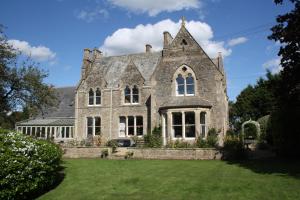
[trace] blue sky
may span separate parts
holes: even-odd
[[[106,56],[144,51],[144,45],[149,42],[155,50],[161,50],[162,32],[168,30],[174,37],[179,26],[181,17],[185,16],[188,29],[204,49],[213,57],[220,51],[223,53],[228,83],[228,95],[230,100],[234,100],[241,90],[249,84],[254,84],[259,77],[264,75],[267,68],[276,73],[280,68],[277,52],[280,46],[266,38],[271,33],[269,29],[275,24],[276,15],[285,13],[291,9],[291,5],[287,3],[281,6],[276,6],[272,0],[159,0],[78,0],[54,0],[50,1],[30,0],[25,1],[13,0],[5,0],[1,2],[0,15],[0,23],[7,27],[5,32],[10,42],[26,55],[30,55],[32,59],[40,63],[40,67],[48,71],[50,76],[45,81],[58,87],[76,85],[79,80],[83,52],[83,48],[100,48]]]

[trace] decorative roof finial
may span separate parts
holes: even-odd
[[[185,27],[185,17],[183,15],[181,19],[182,20],[181,25],[183,27]]]

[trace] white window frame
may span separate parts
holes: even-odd
[[[86,119],[86,137],[88,137],[88,128],[91,127],[92,127],[92,135],[93,137],[98,136],[102,135],[101,134],[102,128],[102,120],[101,116],[87,116]],[[96,126],[99,127],[100,127],[100,135],[95,135],[96,128],[95,123],[95,118],[96,118],[99,117],[100,119],[100,126]],[[88,118],[92,118],[92,126],[88,126]]]
[[[102,91],[100,87],[95,88],[97,89],[94,88],[89,88],[87,95],[87,106],[90,107],[95,107],[102,106],[102,98],[103,94],[102,96]],[[97,90],[98,88],[100,92],[100,104],[96,104],[96,97],[98,97],[96,94]],[[89,93],[91,89],[93,92],[93,104],[90,104],[89,99],[90,101],[90,97]]]
[[[140,104],[140,87],[139,89],[138,85],[128,86],[130,85],[126,85],[124,89],[123,90],[123,95],[124,93],[123,97],[124,97],[123,99],[124,105],[136,105]],[[136,86],[136,87],[138,91],[138,95],[137,93],[138,98],[138,102],[133,102],[133,95],[134,97],[133,92],[133,90],[134,86]],[[128,87],[130,91],[130,95],[129,93],[130,98],[130,102],[126,102],[125,99],[126,96],[125,91],[126,87]]]
[[[185,65],[183,65],[179,67],[175,73],[173,79],[175,83],[175,95],[178,96],[195,96],[196,94],[196,81],[195,74],[191,68]],[[192,85],[186,83],[186,80],[189,76],[190,73],[194,83],[193,85],[194,93],[192,94],[188,94],[187,91],[187,85]],[[179,94],[178,89],[177,76],[181,75],[184,81],[184,94]],[[182,70],[185,68],[187,70]]]

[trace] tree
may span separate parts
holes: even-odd
[[[268,71],[267,70],[266,79],[260,78],[254,86],[249,85],[243,90],[241,92],[237,97],[236,103],[230,101],[229,106],[229,112],[230,124],[233,125],[236,130],[239,131],[243,122],[250,119],[256,120],[261,117],[270,114],[273,110],[276,104],[275,89],[277,87],[279,79],[280,79],[279,75],[273,74]]]
[[[39,69],[37,64],[33,62],[30,58],[21,59],[21,54],[9,44],[3,30],[3,26],[0,24],[0,127],[9,128],[7,124],[11,124],[10,121],[13,120],[14,116],[18,116],[18,114],[12,114],[17,111],[22,111],[25,107],[31,116],[36,115],[39,111],[43,112],[47,107],[52,107],[58,105],[54,87],[43,83],[44,78],[48,76],[46,72]]]
[[[281,65],[283,69],[280,74],[281,78],[279,85],[275,93],[277,100],[277,106],[270,118],[271,124],[271,132],[273,136],[275,146],[279,154],[300,157],[300,149],[299,145],[300,137],[300,130],[298,125],[300,117],[300,43],[300,0],[289,0],[295,6],[291,11],[283,15],[279,15],[277,18],[277,25],[271,28],[272,33],[269,37],[269,39],[280,42],[281,46],[278,54],[281,58]],[[282,4],[284,0],[275,0],[275,4]]]

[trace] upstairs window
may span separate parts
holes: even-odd
[[[193,71],[189,68],[185,66],[181,67],[175,72],[175,77],[176,79],[175,84],[176,92],[176,96],[194,96],[195,94],[195,82],[194,75]]]
[[[89,90],[88,97],[88,105],[101,105],[101,91],[98,87],[95,92],[92,88]]]
[[[132,103],[138,103],[139,101],[139,91],[136,85],[135,84],[132,90]]]
[[[89,92],[88,104],[91,105],[95,104],[94,103],[94,94],[93,89],[90,89]]]
[[[137,86],[135,85],[132,87],[126,86],[124,90],[124,99],[125,97],[124,102],[126,104],[138,104],[139,102],[139,90]]]
[[[100,105],[101,103],[101,92],[99,88],[97,88],[96,93],[95,99],[95,103],[96,105]]]
[[[126,86],[125,90],[124,91],[125,99],[125,103],[131,103],[131,88],[130,90],[129,86]]]

